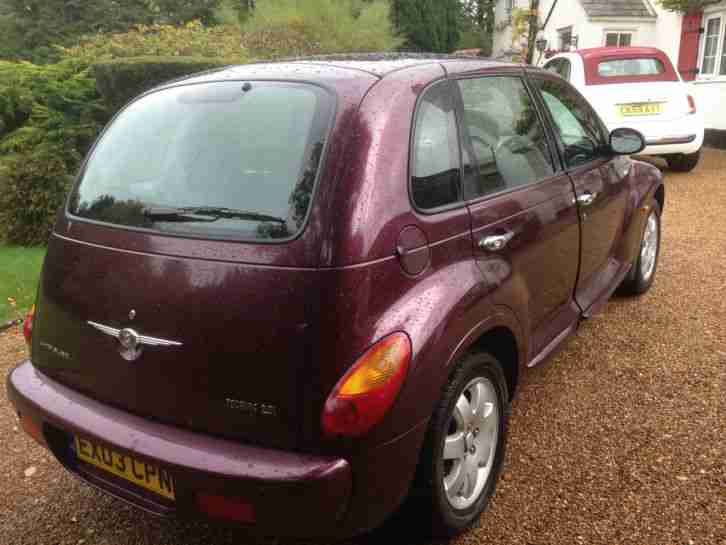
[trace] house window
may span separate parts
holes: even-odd
[[[721,14],[716,16],[708,17],[705,22],[702,42],[701,63],[700,75],[705,76],[726,75],[726,57],[723,44],[724,26]]]
[[[624,47],[631,46],[632,42],[632,33],[628,32],[607,32],[605,36],[605,46],[612,47]]]
[[[559,30],[558,29],[559,50],[564,51],[569,51],[570,47],[572,43],[572,27],[567,27]]]

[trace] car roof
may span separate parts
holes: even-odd
[[[498,67],[515,67],[519,65],[497,61],[491,59],[459,55],[449,55],[434,53],[366,53],[362,54],[337,54],[286,58],[224,67],[176,79],[161,85],[156,89],[183,82],[196,83],[228,79],[232,80],[256,77],[303,80],[312,82],[329,83],[333,80],[348,79],[364,76],[369,78],[380,79],[400,70],[439,64],[445,71],[449,65],[453,72],[458,72],[453,65],[467,64],[467,70],[481,70]]]
[[[580,49],[572,53],[579,54],[584,60],[595,60],[603,58],[623,57],[632,58],[636,56],[659,56],[664,55],[664,52],[657,48],[651,47],[630,46],[626,47],[603,47]]]
[[[320,64],[333,67],[355,70],[361,70],[382,78],[398,70],[434,64],[447,64],[458,61],[467,62],[475,62],[481,65],[482,69],[492,66],[499,66],[508,64],[486,58],[475,57],[468,55],[450,55],[435,53],[385,52],[383,53],[369,53],[337,54],[301,57],[280,60],[275,62],[292,62],[300,64],[309,64],[313,65]]]

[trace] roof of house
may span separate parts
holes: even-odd
[[[579,0],[589,17],[630,17],[655,18],[656,14],[649,5],[647,0]]]

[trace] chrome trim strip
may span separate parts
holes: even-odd
[[[138,343],[147,346],[163,346],[167,347],[172,346],[182,346],[181,342],[174,341],[143,335],[138,335]],[[118,339],[121,331],[122,330],[91,321],[87,321],[87,324],[95,328],[103,333]]]
[[[693,135],[670,137],[662,138],[654,140],[646,140],[646,146],[663,145],[682,144],[691,143],[695,141],[698,135],[694,134]]]

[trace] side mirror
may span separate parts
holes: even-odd
[[[629,155],[636,154],[642,151],[646,146],[645,138],[640,132],[634,129],[625,127],[614,129],[610,134],[610,147],[613,153],[620,155]]]

